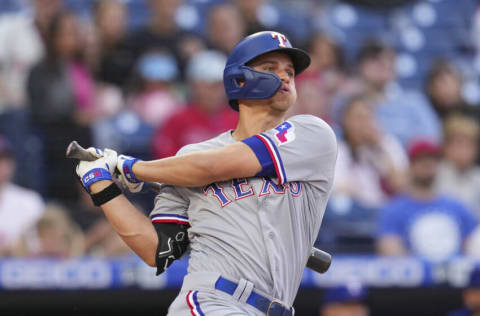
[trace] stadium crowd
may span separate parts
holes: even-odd
[[[237,113],[228,107],[223,86],[223,69],[228,53],[239,40],[248,34],[262,30],[275,30],[286,34],[294,44],[307,50],[313,59],[310,68],[297,78],[298,102],[288,115],[307,113],[316,115],[327,121],[336,131],[339,142],[335,184],[318,240],[318,246],[333,253],[376,253],[387,256],[414,255],[431,262],[442,262],[460,254],[480,258],[480,173],[478,149],[480,142],[480,9],[478,1],[418,1],[391,8],[372,8],[340,1],[316,1],[216,0],[204,1],[160,0],[129,1],[111,0],[69,1],[53,0],[4,1],[0,17],[0,256],[49,256],[64,258],[88,254],[108,257],[130,253],[114,233],[99,210],[95,208],[74,175],[73,162],[63,158],[69,141],[76,140],[83,146],[107,147],[146,159],[172,156],[185,144],[202,141],[236,126]],[[148,215],[154,197],[149,193],[129,197]]]

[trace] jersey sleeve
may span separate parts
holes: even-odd
[[[278,178],[278,183],[281,184],[291,181],[325,181],[330,184],[333,180],[337,151],[336,137],[332,129],[323,120],[311,115],[297,115],[285,121],[275,128],[248,138],[242,141],[246,144],[253,150],[263,169],[256,176],[269,176]]]
[[[189,202],[179,191],[176,187],[168,185],[162,185],[160,192],[155,199],[155,205],[150,215],[153,224],[160,223],[174,223],[189,226],[189,221],[187,211],[189,206]]]

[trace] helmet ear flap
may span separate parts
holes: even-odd
[[[266,99],[270,98],[280,89],[282,82],[280,78],[275,74],[258,71],[246,66],[238,66],[236,67],[227,67],[224,72],[224,82],[227,89],[226,89],[229,100],[233,101],[241,99]],[[236,102],[236,107],[232,106],[232,102],[229,102],[233,109],[238,111],[238,102]]]

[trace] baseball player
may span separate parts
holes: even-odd
[[[228,59],[224,72],[224,83],[230,106],[240,113],[237,128],[204,142],[185,146],[173,157],[152,161],[142,161],[107,149],[103,152],[90,148],[100,158],[92,162],[81,161],[77,167],[77,173],[96,205],[101,206],[106,216],[123,240],[148,264],[157,267],[157,273],[161,273],[190,246],[189,267],[179,294],[170,307],[168,315],[259,315],[282,316],[295,314],[292,307],[310,251],[318,233],[332,184],[337,151],[336,139],[332,130],[323,120],[310,115],[298,115],[285,120],[285,113],[297,100],[294,77],[306,69],[311,61],[304,51],[293,47],[283,34],[267,31],[250,35],[237,44]],[[131,205],[111,179],[116,167],[120,171],[122,180],[133,193],[140,190],[144,181],[156,181],[164,184],[148,220]]]

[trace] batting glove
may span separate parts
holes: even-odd
[[[82,184],[89,194],[90,192],[91,194],[90,187],[93,183],[103,180],[112,180],[112,176],[115,170],[117,162],[117,154],[114,150],[106,149],[102,152],[101,150],[91,147],[86,150],[99,159],[92,161],[80,161],[76,168],[76,172],[81,181]]]
[[[141,191],[145,183],[137,179],[137,178],[133,172],[133,165],[137,162],[142,160],[129,156],[124,155],[120,155],[118,158],[116,167],[120,173],[120,179],[122,183],[129,191],[133,193],[137,193]]]

